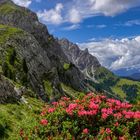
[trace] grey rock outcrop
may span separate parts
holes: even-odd
[[[79,69],[83,71],[85,69],[89,67],[93,67],[92,66],[95,68],[97,68],[101,66],[99,62],[96,57],[95,57],[89,53],[87,48],[84,50],[79,50],[81,49],[77,46],[79,45],[74,44],[66,39],[61,39],[58,41],[62,48],[64,52],[67,56],[69,60],[79,68]]]
[[[20,99],[21,95],[19,95],[15,89],[15,87],[13,83],[5,77],[1,75],[0,76],[0,103],[14,103],[18,101]]]
[[[79,45],[74,44],[66,39],[62,39],[58,40],[58,41],[65,54],[71,62],[77,66],[87,77],[96,82],[95,77],[94,79],[94,74],[95,70],[101,66],[99,62],[96,57],[95,57],[89,53],[87,48],[84,50],[79,50],[81,49],[77,46]]]
[[[7,37],[7,38],[3,44],[0,44],[0,64],[3,67],[4,75],[13,80],[22,84],[22,80],[26,81],[26,86],[31,87],[41,98],[45,100],[50,99],[45,87],[44,82],[45,80],[49,80],[51,84],[53,91],[54,98],[57,96],[63,96],[63,91],[61,87],[62,82],[68,85],[77,90],[83,90],[80,83],[84,80],[84,76],[75,65],[71,64],[71,63],[63,51],[57,40],[55,40],[53,36],[49,34],[46,26],[40,23],[35,13],[26,8],[15,5],[12,1],[8,0],[2,0],[0,3],[0,24],[7,25],[3,28],[0,29],[3,30],[3,33],[0,33],[0,38],[5,32],[5,36],[11,34],[10,32],[14,30],[21,30],[20,33],[16,33],[15,35]],[[7,53],[7,48],[12,48],[13,53],[12,56],[16,54],[18,62],[18,67],[15,66],[16,64],[9,65],[4,58]],[[65,63],[71,65],[70,69],[65,70],[64,67]],[[11,31],[7,31],[7,29],[14,27]],[[4,10],[5,6],[9,8],[7,11]],[[14,69],[12,71],[12,67],[16,67]],[[9,71],[4,69],[10,69]],[[24,66],[26,68],[23,68],[23,64]],[[24,74],[24,79],[23,77]]]

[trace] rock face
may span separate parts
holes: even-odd
[[[89,67],[90,67],[94,66],[92,67],[97,68],[101,66],[99,62],[96,57],[95,57],[89,53],[87,48],[84,50],[79,50],[81,49],[77,46],[79,45],[74,44],[71,42],[70,42],[66,39],[61,39],[58,41],[62,48],[64,52],[70,61],[78,67],[79,69],[83,71],[85,69]]]
[[[88,49],[82,50],[81,51],[77,45],[70,42],[66,39],[62,39],[58,40],[58,41],[61,46],[61,47],[68,58],[71,62],[77,66],[80,70],[84,72],[86,76],[92,79],[94,79],[94,71],[101,66],[99,62],[96,57],[95,57],[88,52]]]
[[[70,62],[57,41],[53,37],[53,36],[48,33],[47,27],[39,22],[36,14],[25,8],[15,5],[12,1],[8,0],[1,0],[0,3],[0,62],[0,67],[2,67],[2,73],[7,77],[18,83],[34,90],[42,99],[47,100],[45,99],[51,100],[64,94],[61,87],[61,83],[68,85],[77,90],[83,90],[81,83],[84,79],[84,75]],[[69,65],[69,68],[65,69],[65,65]]]
[[[19,99],[21,95],[19,94],[18,93],[15,89],[15,88],[14,84],[4,77],[5,76],[0,75],[0,103],[15,103]]]

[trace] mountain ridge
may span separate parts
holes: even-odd
[[[134,73],[132,74],[127,76],[127,78],[131,78],[129,79],[140,81],[140,73]]]
[[[64,52],[70,61],[74,63],[81,71],[85,76],[87,80],[87,85],[89,85],[90,89],[94,91],[102,92],[109,97],[116,98],[116,99],[125,100],[129,101],[138,98],[139,100],[140,92],[140,83],[137,82],[132,80],[133,79],[127,79],[116,75],[112,72],[106,68],[102,66],[99,62],[96,57],[92,56],[88,51],[88,49],[82,50],[80,50],[80,48],[78,45],[71,42],[66,39],[60,39],[58,41],[64,51]],[[132,92],[133,94],[130,93]]]
[[[37,15],[28,9],[16,5],[9,0],[3,0],[0,4],[0,17],[1,31],[0,35],[1,37],[1,41],[0,48],[2,49],[1,56],[3,56],[2,54],[8,55],[9,59],[5,59],[1,58],[1,63],[2,71],[4,75],[18,83],[23,82],[17,74],[19,74],[18,69],[14,66],[22,67],[23,63],[27,68],[26,74],[20,73],[26,75],[27,83],[25,84],[31,88],[44,100],[53,100],[57,97],[64,95],[61,85],[62,82],[69,86],[77,90],[84,90],[81,86],[81,82],[84,78],[83,74],[79,70],[75,65],[71,65],[69,61],[59,45],[52,35],[50,35],[45,25],[39,22]],[[8,74],[4,72],[5,64],[8,69]],[[66,71],[64,66],[66,64],[70,66]],[[48,85],[52,89],[51,92],[48,89]],[[15,62],[20,64],[18,66]],[[12,64],[10,63],[12,58]],[[13,34],[14,30],[16,32]],[[5,37],[3,41],[3,36]],[[18,33],[20,30],[20,34]],[[47,88],[44,87],[47,86]]]
[[[68,94],[62,88],[68,86],[78,91],[86,92],[89,91],[97,91],[109,93],[109,98],[112,94],[112,97],[117,96],[116,95],[123,99],[132,99],[129,97],[133,96],[128,90],[135,92],[134,98],[140,95],[139,83],[129,80],[121,78],[117,76],[101,65],[96,57],[92,56],[88,51],[88,49],[82,50],[79,49],[78,45],[71,42],[66,39],[59,40],[53,37],[48,31],[47,26],[39,22],[36,14],[30,10],[26,8],[18,6],[9,0],[3,0],[0,5],[0,30],[1,28],[0,37],[0,49],[1,59],[0,64],[1,70],[1,74],[8,78],[14,82],[21,85],[31,89],[42,99],[45,101],[54,101],[62,96]]]

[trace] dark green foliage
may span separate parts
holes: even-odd
[[[15,76],[14,73],[11,68],[7,62],[4,62],[3,67],[3,72],[4,76],[5,76],[13,80],[15,80]]]
[[[4,52],[6,52],[5,55],[5,59],[4,57],[2,65],[2,69],[4,76],[5,76],[10,79],[22,85],[27,86],[28,84],[27,74],[28,72],[28,68],[26,64],[26,61],[25,60],[21,60],[19,56],[17,55],[14,47],[12,46],[11,46]]]
[[[103,67],[101,67],[97,69],[95,73],[95,78],[97,81],[96,83],[91,81],[87,81],[89,80],[85,81],[90,84],[96,91],[101,92],[108,92],[107,95],[109,97],[111,97],[112,94],[114,98],[114,94],[118,99],[120,99],[124,100],[125,99],[129,101],[131,101],[138,100],[138,96],[140,96],[140,83],[135,81],[130,80],[122,78],[119,77],[115,75],[111,72],[105,68]]]
[[[9,127],[7,123],[5,122],[4,124],[0,124],[0,139],[7,138],[8,136],[7,132],[6,132]]]
[[[14,66],[15,61],[16,57],[16,52],[13,48],[12,52],[9,57],[9,63]]]
[[[137,98],[138,94],[137,96],[138,89],[138,86],[136,85],[128,85],[126,84],[122,86],[122,90],[125,92],[127,96],[127,100],[132,101],[132,100]]]
[[[26,62],[25,58],[24,60],[23,58],[23,71],[26,73],[28,73],[28,68]]]
[[[119,79],[119,77],[118,77],[111,72],[105,68],[103,67],[102,67],[98,68],[98,69],[95,73],[95,78],[106,87],[115,85],[118,81]]]

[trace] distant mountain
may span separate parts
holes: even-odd
[[[132,79],[140,81],[140,73],[135,73],[129,76],[126,76]]]
[[[71,42],[66,39],[61,39],[59,40],[58,41],[62,48],[64,52],[70,61],[74,63],[79,69],[83,71],[88,68],[90,67],[97,68],[101,66],[97,58],[89,53],[88,48],[84,49],[86,50],[80,50],[80,48],[78,47],[79,46]]]
[[[129,76],[128,77],[131,75],[133,75],[135,73],[139,73],[139,69],[137,68],[130,69],[126,68],[122,68],[120,69],[112,71],[117,75],[125,77]]]
[[[130,69],[122,68],[124,69],[121,69],[114,71],[115,74],[121,77],[122,77],[132,80],[140,81],[140,73],[138,68]]]
[[[90,54],[87,48],[85,50],[81,50],[78,45],[75,44],[71,42],[66,39],[61,39],[59,40],[58,41],[58,42],[63,50],[68,59],[80,69],[86,76],[94,81],[96,81],[94,77],[94,74],[97,68],[101,67],[101,65],[96,57]]]
[[[117,98],[121,99],[125,99],[130,101],[132,100],[140,97],[140,83],[126,78],[122,78],[116,75],[112,72],[106,68],[102,66],[101,65],[96,57],[92,56],[88,51],[88,49],[82,50],[80,50],[79,46],[75,44],[74,44],[66,39],[60,39],[58,41],[65,54],[71,62],[75,64],[84,74],[87,78],[87,82],[91,90],[95,89],[94,90],[99,92],[103,92],[109,97]]]

